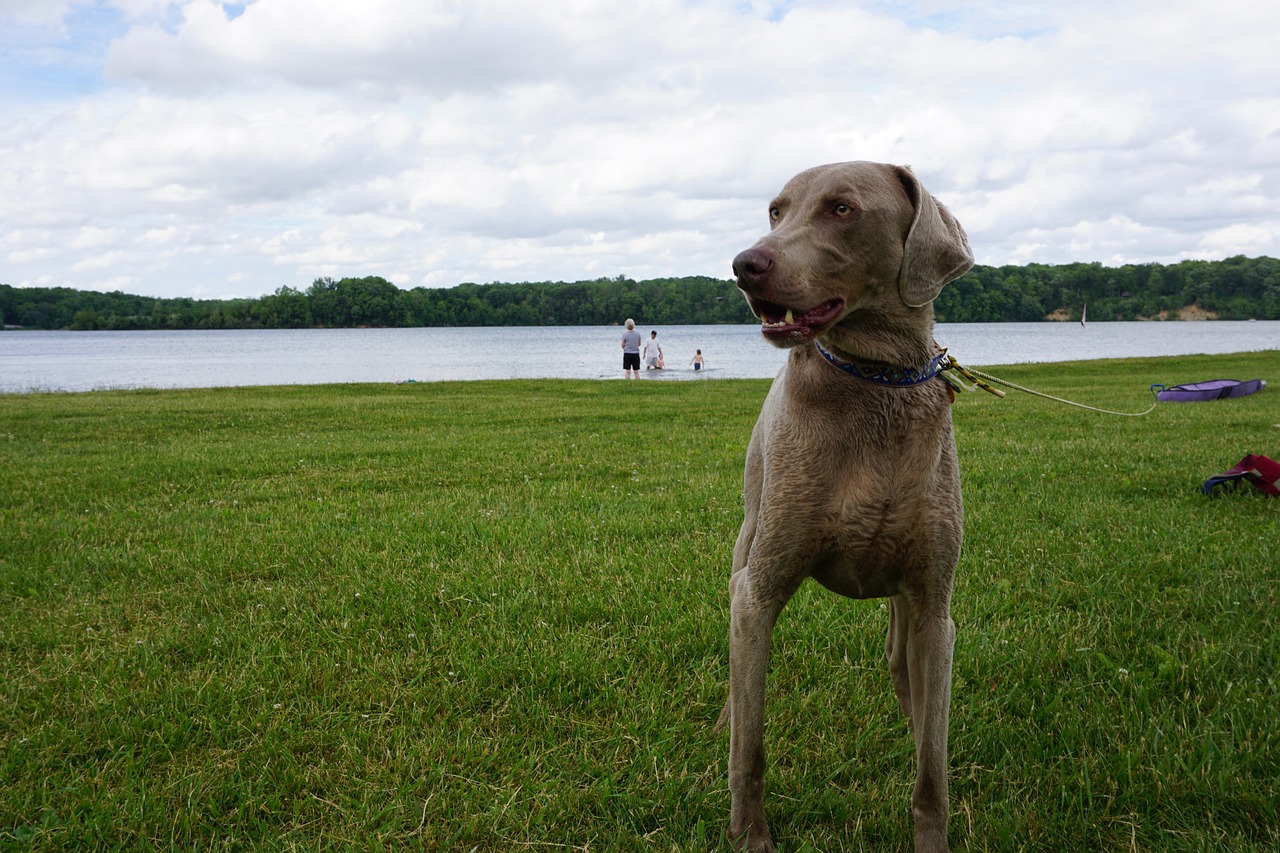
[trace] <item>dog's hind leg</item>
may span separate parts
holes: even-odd
[[[911,689],[907,650],[908,635],[911,622],[911,607],[904,595],[900,594],[889,598],[889,624],[886,639],[885,650],[893,686],[902,709],[909,721],[912,714]]]

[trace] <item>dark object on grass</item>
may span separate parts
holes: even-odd
[[[1202,487],[1203,494],[1216,494],[1236,488],[1243,482],[1249,482],[1267,495],[1280,497],[1280,463],[1265,456],[1251,454],[1246,456],[1229,470],[1206,480]]]
[[[1259,379],[1244,381],[1232,379],[1216,379],[1202,382],[1178,385],[1168,388],[1158,384],[1152,386],[1152,390],[1159,389],[1156,394],[1158,402],[1194,402],[1246,396],[1255,393],[1266,386],[1266,381]]]

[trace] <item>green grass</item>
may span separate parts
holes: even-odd
[[[740,512],[741,460],[768,381],[670,382],[540,381],[0,395],[0,850],[129,849],[723,850],[727,737],[711,733],[726,691],[727,570]],[[1207,499],[1198,484],[1251,451],[1280,458],[1280,392],[1213,404],[1165,404],[1144,419],[1100,416],[1024,395],[962,395],[955,407],[968,521],[953,610],[958,630],[952,716],[952,843],[954,850],[1265,851],[1280,845],[1280,653],[1280,501],[1247,494]],[[842,600],[808,584],[785,611],[776,632],[766,735],[771,759],[767,808],[783,850],[910,849],[911,736],[898,712],[882,657],[883,603]],[[1280,352],[1231,356],[1090,362],[991,369],[1011,381],[1111,409],[1145,409],[1148,383],[1280,376]]]

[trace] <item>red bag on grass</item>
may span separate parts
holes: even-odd
[[[1237,484],[1241,481],[1248,481],[1269,496],[1280,496],[1280,463],[1265,456],[1252,454],[1246,456],[1230,469],[1205,481],[1202,487],[1203,494],[1211,494],[1214,490],[1227,484]]]

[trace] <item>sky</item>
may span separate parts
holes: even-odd
[[[0,0],[0,283],[206,299],[262,296],[283,287],[305,290],[316,278],[381,276],[404,288],[479,283],[704,275],[729,279],[731,259],[767,230],[766,205],[793,173],[826,162],[869,160],[908,165],[965,226],[978,264],[1159,263],[1280,253],[1280,3],[1237,0],[935,2],[931,0],[396,0]]]

